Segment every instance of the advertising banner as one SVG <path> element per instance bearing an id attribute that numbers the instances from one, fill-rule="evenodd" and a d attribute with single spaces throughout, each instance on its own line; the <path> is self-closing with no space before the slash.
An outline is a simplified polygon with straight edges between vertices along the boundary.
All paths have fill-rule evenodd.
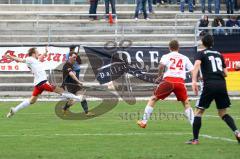
<path id="1" fill-rule="evenodd" d="M 161 57 L 165 54 L 169 53 L 168 47 L 131 47 L 125 48 L 117 47 L 112 49 L 101 47 L 84 47 L 86 53 L 89 59 L 97 80 L 102 84 L 109 82 L 118 78 L 124 74 L 124 73 L 128 73 L 144 81 L 152 83 L 158 72 L 158 68 Z M 189 57 L 192 62 L 194 61 L 194 56 L 197 50 L 197 47 L 182 47 L 179 52 Z M 185 82 L 191 82 L 189 74 Z M 155 72 L 155 77 L 154 75 Z"/>
<path id="2" fill-rule="evenodd" d="M 32 47 L 0 47 L 0 71 L 29 71 L 29 69 L 26 64 L 18 62 L 5 58 L 4 54 L 6 52 L 11 55 L 13 55 L 20 58 L 26 58 L 28 55 L 28 50 Z M 48 47 L 48 54 L 43 60 L 43 65 L 45 70 L 54 69 L 66 60 L 65 55 L 68 51 L 69 53 L 69 48 L 67 47 L 54 47 L 50 46 L 52 47 Z M 44 53 L 45 51 L 45 47 L 36 47 L 40 54 Z"/>

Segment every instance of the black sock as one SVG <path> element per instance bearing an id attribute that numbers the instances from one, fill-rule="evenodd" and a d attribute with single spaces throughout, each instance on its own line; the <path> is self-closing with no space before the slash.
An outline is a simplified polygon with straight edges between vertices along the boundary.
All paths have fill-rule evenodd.
<path id="1" fill-rule="evenodd" d="M 68 103 L 67 101 L 65 105 L 63 108 L 63 110 L 67 111 L 66 110 L 72 105 L 68 104 Z"/>
<path id="2" fill-rule="evenodd" d="M 237 129 L 237 128 L 233 119 L 230 115 L 226 114 L 222 117 L 222 118 L 231 129 L 234 133 Z"/>
<path id="3" fill-rule="evenodd" d="M 199 135 L 199 133 L 201 126 L 201 117 L 197 116 L 194 117 L 193 128 L 193 135 L 194 139 L 198 139 Z"/>
<path id="4" fill-rule="evenodd" d="M 81 105 L 85 113 L 88 113 L 88 104 L 86 100 L 83 100 L 81 103 Z"/>

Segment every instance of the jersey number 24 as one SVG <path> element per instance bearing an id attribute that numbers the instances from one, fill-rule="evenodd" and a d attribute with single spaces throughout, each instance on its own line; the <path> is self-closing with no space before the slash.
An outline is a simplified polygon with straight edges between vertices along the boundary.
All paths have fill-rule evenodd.
<path id="1" fill-rule="evenodd" d="M 172 62 L 170 66 L 171 71 L 172 70 L 177 70 L 175 69 L 182 70 L 183 70 L 183 60 L 181 59 L 170 58 L 171 63 Z"/>

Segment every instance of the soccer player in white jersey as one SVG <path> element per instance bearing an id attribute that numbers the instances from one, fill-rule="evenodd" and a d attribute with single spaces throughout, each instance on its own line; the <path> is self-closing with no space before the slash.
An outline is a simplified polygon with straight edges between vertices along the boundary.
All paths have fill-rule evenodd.
<path id="1" fill-rule="evenodd" d="M 185 114 L 187 117 L 191 125 L 192 125 L 194 117 L 194 114 L 189 101 L 188 98 L 187 92 L 184 81 L 186 77 L 186 70 L 192 72 L 193 68 L 193 65 L 189 59 L 189 58 L 179 53 L 178 52 L 179 48 L 179 44 L 177 40 L 174 40 L 170 41 L 169 46 L 170 53 L 163 55 L 160 61 L 159 70 L 159 74 L 158 81 L 162 80 L 158 85 L 154 91 L 153 95 L 148 102 L 145 108 L 144 114 L 142 120 L 140 120 L 136 123 L 142 128 L 144 128 L 147 126 L 147 122 L 152 114 L 155 103 L 160 99 L 163 100 L 167 97 L 173 92 L 176 96 L 178 101 L 181 101 L 185 109 Z M 163 73 L 163 72 L 165 68 L 165 73 Z"/>
<path id="2" fill-rule="evenodd" d="M 66 98 L 75 99 L 79 101 L 81 101 L 81 97 L 76 96 L 68 92 L 64 92 L 64 91 L 62 88 L 52 85 L 48 82 L 47 77 L 45 70 L 44 70 L 41 62 L 40 61 L 47 53 L 47 47 L 46 49 L 46 53 L 40 55 L 37 49 L 35 48 L 30 48 L 28 51 L 28 57 L 24 59 L 9 55 L 10 54 L 5 53 L 5 57 L 8 58 L 9 58 L 18 62 L 26 63 L 29 69 L 30 69 L 34 76 L 34 87 L 31 98 L 24 101 L 15 107 L 12 107 L 7 115 L 8 119 L 9 118 L 15 114 L 15 113 L 24 108 L 30 106 L 28 105 L 34 104 L 37 100 L 39 95 L 44 91 L 54 92 L 61 95 Z"/>

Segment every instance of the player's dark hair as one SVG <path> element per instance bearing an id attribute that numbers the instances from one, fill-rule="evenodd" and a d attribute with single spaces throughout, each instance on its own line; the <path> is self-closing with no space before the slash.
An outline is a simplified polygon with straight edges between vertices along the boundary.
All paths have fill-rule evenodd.
<path id="1" fill-rule="evenodd" d="M 74 53 L 77 57 L 79 55 L 75 52 L 73 51 L 72 50 L 69 54 L 69 57 L 73 55 Z"/>
<path id="2" fill-rule="evenodd" d="M 76 46 L 74 45 L 71 45 L 70 48 L 69 46 L 70 52 L 75 50 Z"/>
<path id="3" fill-rule="evenodd" d="M 30 48 L 28 51 L 28 55 L 31 56 L 36 53 L 36 48 Z"/>
<path id="4" fill-rule="evenodd" d="M 171 40 L 169 43 L 169 47 L 171 51 L 177 51 L 179 48 L 179 44 L 177 40 Z"/>
<path id="5" fill-rule="evenodd" d="M 211 48 L 213 46 L 214 42 L 213 36 L 209 34 L 205 35 L 201 40 L 203 45 L 207 48 Z"/>
<path id="6" fill-rule="evenodd" d="M 76 52 L 72 51 L 69 53 L 69 57 L 70 57 L 74 54 L 77 56 L 76 61 L 79 65 L 82 64 L 81 58 L 80 57 Z"/>

